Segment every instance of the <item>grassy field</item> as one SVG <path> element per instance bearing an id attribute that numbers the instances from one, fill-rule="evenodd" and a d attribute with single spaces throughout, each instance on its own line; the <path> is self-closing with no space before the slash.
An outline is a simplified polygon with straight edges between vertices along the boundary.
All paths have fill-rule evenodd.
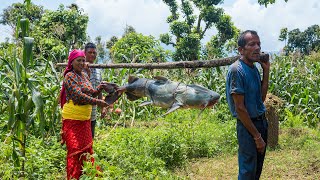
<path id="1" fill-rule="evenodd" d="M 289 180 L 296 179 L 320 179 L 320 149 L 319 132 L 317 131 L 304 128 L 289 128 L 281 130 L 279 147 L 272 149 L 268 149 L 261 179 L 285 179 Z M 194 159 L 187 164 L 184 168 L 176 170 L 177 175 L 184 179 L 237 179 L 238 164 L 237 163 L 237 154 L 232 155 L 223 155 L 213 158 L 208 158 Z"/>

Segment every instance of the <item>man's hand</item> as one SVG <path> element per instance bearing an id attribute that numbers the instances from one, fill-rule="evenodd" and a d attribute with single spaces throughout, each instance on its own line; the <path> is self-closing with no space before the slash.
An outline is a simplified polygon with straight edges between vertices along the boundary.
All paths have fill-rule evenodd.
<path id="1" fill-rule="evenodd" d="M 256 147 L 259 153 L 263 154 L 264 151 L 266 147 L 266 144 L 261 136 L 261 134 L 259 134 L 259 136 L 254 138 L 256 145 Z"/>
<path id="2" fill-rule="evenodd" d="M 271 57 L 267 54 L 262 55 L 264 56 L 260 55 L 260 59 L 258 61 L 260 64 L 263 70 L 269 70 L 270 68 L 270 64 L 269 57 Z"/>

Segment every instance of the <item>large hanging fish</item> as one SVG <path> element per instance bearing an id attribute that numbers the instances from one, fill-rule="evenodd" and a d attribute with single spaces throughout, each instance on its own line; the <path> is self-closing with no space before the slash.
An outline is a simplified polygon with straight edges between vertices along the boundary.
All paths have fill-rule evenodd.
<path id="1" fill-rule="evenodd" d="M 213 91 L 198 85 L 193 84 L 189 85 L 179 82 L 174 82 L 164 77 L 158 76 L 153 79 L 139 78 L 133 76 L 129 76 L 128 84 L 117 88 L 117 93 L 110 95 L 108 99 L 114 99 L 119 97 L 121 93 L 125 92 L 129 100 L 133 101 L 143 97 L 147 97 L 151 100 L 143 103 L 139 106 L 149 105 L 149 104 L 162 107 L 163 108 L 169 108 L 165 115 L 174 111 L 180 108 L 197 108 L 204 109 L 212 106 L 219 101 L 220 95 Z"/>

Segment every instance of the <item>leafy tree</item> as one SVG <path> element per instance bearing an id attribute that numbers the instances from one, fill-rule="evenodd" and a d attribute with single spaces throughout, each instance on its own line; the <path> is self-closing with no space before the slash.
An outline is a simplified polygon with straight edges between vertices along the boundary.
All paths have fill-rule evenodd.
<path id="1" fill-rule="evenodd" d="M 179 6 L 176 0 L 163 0 L 170 8 L 171 15 L 167 19 L 167 21 L 170 25 L 170 32 L 172 36 L 168 33 L 160 35 L 160 41 L 167 45 L 172 45 L 175 49 L 173 56 L 174 61 L 185 60 L 195 60 L 199 58 L 201 46 L 200 40 L 204 38 L 205 34 L 210 28 L 214 27 L 218 30 L 218 34 L 213 41 L 217 41 L 214 44 L 222 45 L 228 40 L 233 38 L 236 33 L 236 29 L 231 21 L 231 17 L 225 14 L 222 8 L 218 8 L 217 5 L 223 2 L 222 0 L 211 0 L 207 1 L 191 0 L 181 0 L 181 6 Z M 194 8 L 195 8 L 199 11 L 199 15 L 196 14 Z"/>
<path id="2" fill-rule="evenodd" d="M 288 33 L 288 29 L 287 28 L 283 28 L 280 30 L 280 34 L 278 40 L 286 42 L 285 43 L 285 48 L 284 46 L 283 50 L 287 56 L 288 52 L 287 45 Z"/>
<path id="3" fill-rule="evenodd" d="M 136 33 L 136 31 L 134 27 L 129 25 L 126 25 L 126 27 L 124 33 L 122 37 L 123 37 L 130 33 Z"/>
<path id="4" fill-rule="evenodd" d="M 110 51 L 111 56 L 113 61 L 116 62 L 126 63 L 137 62 L 161 62 L 165 61 L 168 54 L 167 53 L 160 45 L 160 42 L 156 40 L 153 36 L 145 36 L 140 33 L 131 32 L 120 39 L 113 45 Z"/>
<path id="5" fill-rule="evenodd" d="M 16 27 L 17 21 L 20 16 L 21 19 L 21 17 L 29 19 L 30 23 L 33 24 L 39 21 L 44 13 L 43 6 L 39 6 L 32 3 L 31 2 L 28 6 L 26 3 L 14 3 L 10 6 L 9 6 L 2 11 L 4 12 L 0 15 L 1 17 L 0 23 L 4 25 L 8 25 L 12 28 L 15 29 Z"/>
<path id="6" fill-rule="evenodd" d="M 282 28 L 280 31 L 279 40 L 281 41 L 285 41 L 285 47 L 287 45 L 287 41 L 286 43 L 288 36 L 288 28 Z"/>
<path id="7" fill-rule="evenodd" d="M 60 5 L 57 11 L 46 10 L 38 24 L 34 27 L 33 37 L 35 37 L 36 43 L 35 41 L 37 54 L 41 54 L 45 58 L 53 57 L 57 62 L 61 62 L 62 60 L 66 59 L 68 52 L 71 48 L 80 48 L 86 41 L 86 32 L 88 20 L 88 16 L 81 10 L 73 3 L 67 10 L 63 5 Z"/>
<path id="8" fill-rule="evenodd" d="M 101 36 L 97 36 L 95 39 L 95 42 L 98 54 L 98 60 L 102 60 L 102 61 L 104 60 L 106 56 L 106 52 L 104 48 L 105 46 L 105 45 L 102 41 L 102 40 Z"/>
<path id="9" fill-rule="evenodd" d="M 106 42 L 106 45 L 107 49 L 111 49 L 114 44 L 119 40 L 118 37 L 114 36 L 112 36 L 109 41 Z M 132 33 L 136 33 L 136 31 L 134 27 L 129 25 L 126 25 L 125 30 L 124 28 L 124 32 L 122 36 L 123 37 L 125 37 L 127 34 Z"/>
<path id="10" fill-rule="evenodd" d="M 261 5 L 265 5 L 266 8 L 268 4 L 274 4 L 276 0 L 258 0 L 258 3 Z M 283 0 L 286 2 L 288 2 L 288 0 Z"/>
<path id="11" fill-rule="evenodd" d="M 287 32 L 286 28 L 281 29 L 279 40 L 283 41 L 288 40 L 287 44 L 284 48 L 289 52 L 294 52 L 298 51 L 306 55 L 308 55 L 313 51 L 319 51 L 320 47 L 320 29 L 319 25 L 313 25 L 309 27 L 304 31 L 302 32 L 297 28 Z"/>
<path id="12" fill-rule="evenodd" d="M 107 49 L 111 49 L 114 44 L 119 40 L 118 37 L 114 36 L 112 36 L 109 41 L 106 42 L 106 47 Z"/>
<path id="13" fill-rule="evenodd" d="M 206 56 L 202 58 L 210 59 L 221 58 L 228 55 L 226 54 L 229 53 L 236 53 L 238 45 L 237 44 L 237 40 L 240 33 L 240 30 L 238 29 L 234 26 L 232 26 L 232 33 L 226 33 L 227 35 L 230 34 L 229 35 L 233 34 L 233 37 L 229 36 L 224 36 L 225 34 L 218 33 L 217 35 L 212 36 L 210 40 L 206 45 L 204 52 L 206 53 Z M 227 21 L 231 21 L 231 19 L 229 16 L 225 16 L 225 20 Z M 220 27 L 221 30 L 219 31 L 224 31 L 223 28 Z M 226 23 L 224 24 L 228 24 L 230 23 Z"/>
<path id="14" fill-rule="evenodd" d="M 145 36 L 140 33 L 136 32 L 135 28 L 129 25 L 126 25 L 123 35 L 120 39 L 116 36 L 112 36 L 109 41 L 106 42 L 106 46 L 109 50 L 109 55 L 115 63 L 116 62 L 128 63 L 133 62 L 161 62 L 165 61 L 168 56 L 169 52 L 165 51 L 160 45 L 160 42 L 152 36 Z"/>

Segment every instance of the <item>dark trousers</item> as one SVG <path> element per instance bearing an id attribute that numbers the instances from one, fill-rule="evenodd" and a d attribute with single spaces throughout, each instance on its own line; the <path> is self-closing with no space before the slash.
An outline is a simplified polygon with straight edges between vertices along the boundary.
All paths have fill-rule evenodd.
<path id="1" fill-rule="evenodd" d="M 95 131 L 96 121 L 94 120 L 95 121 L 91 121 L 91 126 L 92 138 L 94 138 Z"/>
<path id="2" fill-rule="evenodd" d="M 253 138 L 249 132 L 244 126 L 240 120 L 237 120 L 237 137 L 239 146 L 238 153 L 238 158 L 239 170 L 238 179 L 241 180 L 258 180 L 260 177 L 262 171 L 264 159 L 265 157 L 265 150 L 263 154 L 262 154 L 257 151 L 255 142 Z M 267 121 L 264 117 L 263 119 L 253 121 L 253 123 L 257 129 L 261 134 L 261 135 L 264 140 L 266 144 L 267 142 L 268 130 L 268 125 Z"/>

